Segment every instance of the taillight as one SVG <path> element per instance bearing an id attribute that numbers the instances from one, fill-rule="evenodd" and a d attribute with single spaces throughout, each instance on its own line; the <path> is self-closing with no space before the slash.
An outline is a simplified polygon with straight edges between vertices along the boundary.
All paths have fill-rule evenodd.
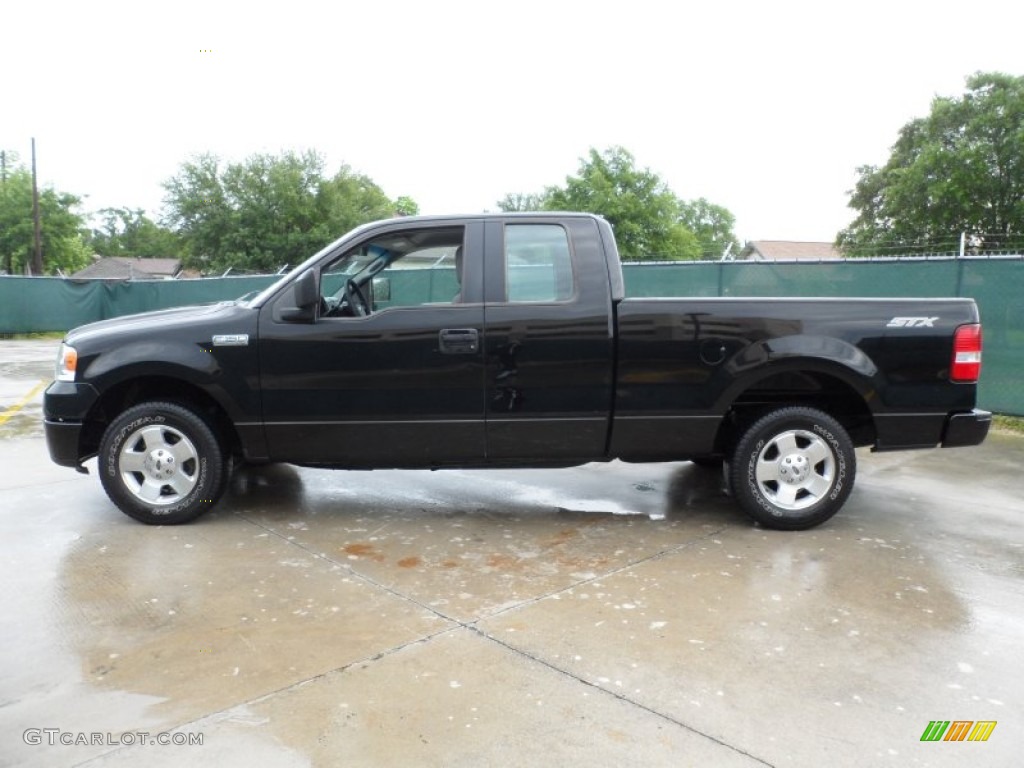
<path id="1" fill-rule="evenodd" d="M 970 383 L 977 382 L 980 377 L 982 349 L 982 331 L 980 323 L 960 326 L 956 329 L 954 337 L 953 353 L 950 371 L 950 378 L 953 382 Z"/>

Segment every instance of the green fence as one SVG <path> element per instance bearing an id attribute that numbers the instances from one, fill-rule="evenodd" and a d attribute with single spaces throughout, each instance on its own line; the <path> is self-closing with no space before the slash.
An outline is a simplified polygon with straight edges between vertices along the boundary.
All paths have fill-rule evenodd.
<path id="1" fill-rule="evenodd" d="M 972 297 L 978 302 L 985 329 L 984 365 L 979 397 L 980 406 L 1002 413 L 1024 416 L 1024 257 L 917 260 L 855 260 L 834 262 L 689 262 L 665 264 L 626 264 L 624 270 L 628 296 L 765 296 Z M 275 276 L 213 278 L 196 280 L 113 282 L 0 276 L 0 333 L 61 331 L 89 322 L 147 310 L 233 299 L 271 284 Z M 451 300 L 457 286 L 450 270 L 411 270 L 389 271 L 390 300 L 381 304 L 400 304 Z"/>
<path id="2" fill-rule="evenodd" d="M 49 331 L 64 331 L 86 323 L 145 311 L 235 299 L 249 292 L 260 290 L 273 282 L 277 276 L 246 276 L 193 280 L 157 280 L 135 281 L 81 280 L 45 277 L 23 277 L 1 276 L 0 281 L 0 332 L 5 334 Z"/>

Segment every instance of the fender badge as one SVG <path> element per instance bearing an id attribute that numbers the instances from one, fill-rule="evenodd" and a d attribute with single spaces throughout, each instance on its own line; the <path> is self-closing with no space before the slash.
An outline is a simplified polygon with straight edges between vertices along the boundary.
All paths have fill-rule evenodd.
<path id="1" fill-rule="evenodd" d="M 249 342 L 249 334 L 223 334 L 212 336 L 212 342 L 213 346 L 247 346 Z"/>
<path id="2" fill-rule="evenodd" d="M 934 323 L 940 319 L 939 317 L 894 317 L 886 325 L 887 328 L 935 328 Z"/>

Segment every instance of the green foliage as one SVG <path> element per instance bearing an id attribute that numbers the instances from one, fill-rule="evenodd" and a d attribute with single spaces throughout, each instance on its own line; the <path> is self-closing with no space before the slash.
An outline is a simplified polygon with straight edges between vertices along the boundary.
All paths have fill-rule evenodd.
<path id="1" fill-rule="evenodd" d="M 730 245 L 734 254 L 739 253 L 740 245 L 734 234 L 735 216 L 724 207 L 710 202 L 703 197 L 692 201 L 679 201 L 680 211 L 679 222 L 696 235 L 701 249 L 701 258 L 707 260 L 719 260 Z"/>
<path id="2" fill-rule="evenodd" d="M 504 212 L 516 212 L 539 211 L 545 209 L 546 199 L 545 194 L 525 193 L 509 193 L 496 203 L 497 207 Z"/>
<path id="3" fill-rule="evenodd" d="M 647 169 L 637 169 L 632 155 L 622 147 L 613 147 L 601 152 L 591 149 L 587 158 L 581 158 L 578 175 L 567 177 L 565 187 L 550 187 L 540 194 L 509 193 L 497 202 L 498 209 L 507 212 L 549 210 L 585 211 L 603 216 L 613 225 L 620 253 L 624 260 L 718 259 L 730 242 L 738 251 L 738 243 L 733 232 L 735 218 L 727 209 L 701 198 L 693 201 L 681 201 L 656 174 Z"/>
<path id="4" fill-rule="evenodd" d="M 186 265 L 208 272 L 219 272 L 230 268 L 269 272 L 300 261 L 350 229 L 362 223 L 395 215 L 396 206 L 370 179 L 344 166 L 332 177 L 324 177 L 324 157 L 313 151 L 301 153 L 287 152 L 279 156 L 260 154 L 222 168 L 218 158 L 208 154 L 198 156 L 183 164 L 178 174 L 165 183 L 166 220 L 184 239 Z"/>
<path id="5" fill-rule="evenodd" d="M 859 178 L 848 205 L 859 214 L 849 227 L 838 234 L 837 244 L 847 255 L 860 256 L 899 252 L 952 251 L 957 249 L 961 232 L 966 234 L 970 245 L 984 250 L 1024 246 L 1024 78 L 997 73 L 979 73 L 967 78 L 967 92 L 960 98 L 936 97 L 927 117 L 914 119 L 903 126 L 886 165 L 858 167 Z"/>
<path id="6" fill-rule="evenodd" d="M 1024 435 L 1024 418 L 997 414 L 993 416 L 993 426 L 996 430 Z"/>
<path id="7" fill-rule="evenodd" d="M 129 257 L 180 258 L 183 252 L 183 244 L 180 237 L 174 232 L 155 223 L 144 215 L 144 211 L 140 209 L 131 210 L 124 208 L 103 208 L 98 213 L 102 225 L 93 228 L 89 237 L 88 244 L 96 254 L 106 257 Z"/>
<path id="8" fill-rule="evenodd" d="M 660 178 L 648 169 L 637 169 L 632 155 L 623 147 L 613 147 L 600 153 L 595 149 L 590 150 L 588 158 L 581 160 L 577 176 L 566 177 L 565 187 L 553 187 L 546 190 L 544 204 L 546 210 L 585 211 L 601 215 L 613 225 L 621 257 L 625 260 L 658 259 L 698 259 L 702 249 L 695 235 L 679 221 L 680 209 L 679 200 Z"/>
<path id="9" fill-rule="evenodd" d="M 89 265 L 91 253 L 82 240 L 83 219 L 75 210 L 81 203 L 77 196 L 47 187 L 39 190 L 39 202 L 44 273 L 55 274 L 59 271 L 68 274 Z M 31 171 L 20 166 L 11 164 L 12 153 L 8 153 L 8 165 L 5 182 L 0 185 L 0 268 L 10 274 L 24 274 L 27 266 L 31 264 L 34 247 L 34 236 Z"/>
<path id="10" fill-rule="evenodd" d="M 405 196 L 399 196 L 394 203 L 395 214 L 402 216 L 413 216 L 419 214 L 419 206 L 411 197 Z"/>

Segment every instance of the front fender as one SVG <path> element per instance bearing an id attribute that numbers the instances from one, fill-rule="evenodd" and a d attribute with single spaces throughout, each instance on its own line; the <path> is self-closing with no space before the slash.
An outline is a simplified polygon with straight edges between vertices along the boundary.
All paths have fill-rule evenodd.
<path id="1" fill-rule="evenodd" d="M 173 342 L 161 339 L 132 341 L 81 361 L 81 379 L 91 384 L 101 393 L 134 380 L 158 378 L 184 382 L 202 390 L 215 400 L 233 421 L 254 421 L 259 419 L 259 382 L 254 350 L 246 347 L 213 347 L 209 343 Z"/>
<path id="2" fill-rule="evenodd" d="M 81 376 L 83 380 L 94 382 L 102 389 L 128 378 L 136 378 L 140 376 L 171 375 L 197 383 L 201 380 L 210 380 L 219 374 L 220 368 L 210 346 L 197 343 L 171 342 L 160 340 L 141 340 L 126 343 L 80 361 Z"/>

